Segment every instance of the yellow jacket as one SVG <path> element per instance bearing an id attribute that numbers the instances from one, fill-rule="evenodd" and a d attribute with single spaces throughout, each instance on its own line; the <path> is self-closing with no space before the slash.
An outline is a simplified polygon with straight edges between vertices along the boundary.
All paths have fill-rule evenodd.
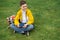
<path id="1" fill-rule="evenodd" d="M 34 19 L 30 10 L 28 9 L 26 9 L 26 15 L 28 18 L 28 22 L 25 24 L 29 24 L 27 25 L 32 24 L 34 23 Z M 15 18 L 14 23 L 16 25 L 21 24 L 19 22 L 19 18 L 21 22 L 22 20 L 22 9 L 20 9 L 17 13 L 17 14 Z"/>

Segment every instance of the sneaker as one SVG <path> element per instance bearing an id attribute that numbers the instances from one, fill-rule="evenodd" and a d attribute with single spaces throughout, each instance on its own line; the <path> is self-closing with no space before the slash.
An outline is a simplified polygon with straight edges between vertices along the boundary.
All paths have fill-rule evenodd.
<path id="1" fill-rule="evenodd" d="M 25 34 L 27 36 L 29 36 L 29 31 L 26 31 Z"/>
<path id="2" fill-rule="evenodd" d="M 10 26 L 6 27 L 9 29 L 10 29 Z"/>
<path id="3" fill-rule="evenodd" d="M 18 32 L 14 30 L 13 33 L 17 33 Z"/>

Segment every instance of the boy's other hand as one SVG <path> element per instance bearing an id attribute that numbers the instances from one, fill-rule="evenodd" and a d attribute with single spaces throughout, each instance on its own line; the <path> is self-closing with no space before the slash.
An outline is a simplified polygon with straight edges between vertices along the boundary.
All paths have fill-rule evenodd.
<path id="1" fill-rule="evenodd" d="M 26 28 L 28 24 L 24 24 L 23 28 Z"/>

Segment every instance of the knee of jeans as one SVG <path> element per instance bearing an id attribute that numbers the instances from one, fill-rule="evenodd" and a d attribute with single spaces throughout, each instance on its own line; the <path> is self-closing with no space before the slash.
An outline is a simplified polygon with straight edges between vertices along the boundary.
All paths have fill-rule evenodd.
<path id="1" fill-rule="evenodd" d="M 13 26 L 14 28 L 14 24 L 10 24 L 11 29 Z"/>
<path id="2" fill-rule="evenodd" d="M 32 29 L 35 27 L 33 25 L 29 25 L 29 28 Z"/>

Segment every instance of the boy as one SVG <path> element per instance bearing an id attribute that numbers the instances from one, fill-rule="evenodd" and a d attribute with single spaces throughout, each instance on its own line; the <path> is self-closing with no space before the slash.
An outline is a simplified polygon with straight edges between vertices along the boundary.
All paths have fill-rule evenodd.
<path id="1" fill-rule="evenodd" d="M 16 30 L 15 31 L 23 34 L 23 33 L 27 35 L 28 37 L 29 35 L 29 31 L 33 29 L 34 28 L 33 23 L 34 23 L 34 19 L 31 12 L 27 7 L 27 5 L 25 1 L 24 0 L 20 1 L 20 3 L 21 9 L 18 11 L 14 21 L 15 22 L 10 25 L 12 29 Z"/>

